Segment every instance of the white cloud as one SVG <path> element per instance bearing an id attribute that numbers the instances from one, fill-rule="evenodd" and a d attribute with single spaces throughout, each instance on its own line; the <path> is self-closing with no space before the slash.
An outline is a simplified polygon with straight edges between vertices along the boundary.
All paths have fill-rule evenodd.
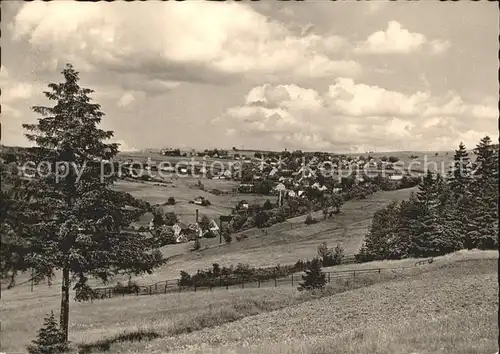
<path id="1" fill-rule="evenodd" d="M 451 47 L 451 43 L 449 41 L 445 40 L 432 40 L 430 43 L 430 48 L 432 53 L 436 54 L 440 54 L 444 52 L 450 48 Z"/>
<path id="2" fill-rule="evenodd" d="M 445 51 L 450 46 L 450 42 L 439 40 L 433 40 L 429 42 L 427 38 L 422 33 L 413 33 L 406 29 L 397 21 L 389 21 L 387 29 L 384 31 L 378 31 L 369 35 L 365 41 L 358 43 L 354 51 L 358 53 L 377 54 L 386 54 L 391 53 L 406 54 L 422 50 L 428 46 L 433 54 L 437 54 Z"/>
<path id="3" fill-rule="evenodd" d="M 467 103 L 453 93 L 443 97 L 433 97 L 430 92 L 417 92 L 409 94 L 387 90 L 381 87 L 356 83 L 351 79 L 339 78 L 323 93 L 293 85 L 264 85 L 255 87 L 248 92 L 243 105 L 229 108 L 226 113 L 212 122 L 226 127 L 229 136 L 236 137 L 258 136 L 265 140 L 273 139 L 283 145 L 295 148 L 340 149 L 344 151 L 356 150 L 369 146 L 379 149 L 417 149 L 428 150 L 429 146 L 443 148 L 458 144 L 462 140 L 470 143 L 470 139 L 465 140 L 464 136 L 471 128 L 470 118 L 474 116 L 473 130 L 478 132 L 491 131 L 495 128 L 498 111 L 493 105 Z"/>
<path id="4" fill-rule="evenodd" d="M 133 103 L 135 101 L 135 97 L 133 93 L 131 92 L 125 92 L 122 96 L 117 103 L 117 106 L 120 107 L 126 107 Z"/>
<path id="5" fill-rule="evenodd" d="M 27 99 L 31 97 L 33 93 L 33 85 L 29 83 L 20 82 L 18 83 L 7 83 L 2 91 L 2 101 L 7 103 L 18 100 Z"/>
<path id="6" fill-rule="evenodd" d="M 13 29 L 17 39 L 27 38 L 33 46 L 51 54 L 53 58 L 72 62 L 79 70 L 106 69 L 122 72 L 143 74 L 156 80 L 179 81 L 212 81 L 244 76 L 251 79 L 263 79 L 272 80 L 284 77 L 306 78 L 317 77 L 355 76 L 362 70 L 358 63 L 350 60 L 333 60 L 323 42 L 323 38 L 330 42 L 326 47 L 336 45 L 337 37 L 325 38 L 309 32 L 302 36 L 293 34 L 284 24 L 269 19 L 246 5 L 235 3 L 186 2 L 181 4 L 164 2 L 134 3 L 107 3 L 91 4 L 79 2 L 26 3 L 15 18 Z"/>

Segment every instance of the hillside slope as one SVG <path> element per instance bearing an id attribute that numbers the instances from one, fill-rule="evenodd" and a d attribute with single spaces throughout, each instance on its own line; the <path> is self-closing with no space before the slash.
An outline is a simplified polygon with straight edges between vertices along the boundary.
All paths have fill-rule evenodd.
<path id="1" fill-rule="evenodd" d="M 467 260 L 448 264 L 428 265 L 428 272 L 389 283 L 383 283 L 347 292 L 276 311 L 242 319 L 236 322 L 177 337 L 156 340 L 148 345 L 148 353 L 163 353 L 177 348 L 186 353 L 365 353 L 493 353 L 497 350 L 498 326 L 497 318 L 498 300 L 498 260 Z M 124 349 L 123 353 L 133 352 Z"/>

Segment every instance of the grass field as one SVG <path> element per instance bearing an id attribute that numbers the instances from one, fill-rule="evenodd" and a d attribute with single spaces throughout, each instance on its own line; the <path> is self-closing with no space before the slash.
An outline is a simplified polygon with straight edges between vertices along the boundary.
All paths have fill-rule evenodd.
<path id="1" fill-rule="evenodd" d="M 330 284 L 321 298 L 289 288 L 270 288 L 204 292 L 151 296 L 117 298 L 88 303 L 71 303 L 70 340 L 77 344 L 86 344 L 94 348 L 94 352 L 113 353 L 287 353 L 494 353 L 498 329 L 495 315 L 498 304 L 497 265 L 498 253 L 491 251 L 463 251 L 455 254 L 436 258 L 434 263 L 394 273 L 385 273 Z M 57 313 L 59 302 L 57 295 L 43 294 L 44 288 L 30 294 L 28 288 L 15 288 L 3 294 L 1 302 L 2 311 L 1 351 L 22 353 L 51 309 Z M 413 260 L 383 262 L 391 267 L 405 266 Z M 141 342 L 130 342 L 131 337 L 150 338 Z M 352 268 L 366 265 L 351 265 Z"/>
<path id="2" fill-rule="evenodd" d="M 228 266 L 243 263 L 258 267 L 292 264 L 299 260 L 311 259 L 317 255 L 317 246 L 326 240 L 330 248 L 339 244 L 344 248 L 347 254 L 354 254 L 359 250 L 369 226 L 374 213 L 393 200 L 402 200 L 407 198 L 414 189 L 407 189 L 388 192 L 384 191 L 378 192 L 362 200 L 353 200 L 346 202 L 342 208 L 342 212 L 331 219 L 324 220 L 319 223 L 307 226 L 304 222 L 306 216 L 301 216 L 290 219 L 284 223 L 274 225 L 266 229 L 267 234 L 262 230 L 257 229 L 245 231 L 250 237 L 237 242 L 234 235 L 232 243 L 219 245 L 219 239 L 202 239 L 201 244 L 204 249 L 196 252 L 189 251 L 192 247 L 192 242 L 183 244 L 169 245 L 161 249 L 165 257 L 171 257 L 166 265 L 156 270 L 151 274 L 141 276 L 134 278 L 141 284 L 148 285 L 156 282 L 178 278 L 181 270 L 194 274 L 198 269 L 211 268 L 213 263 L 218 263 L 222 266 Z M 57 294 L 60 277 L 56 276 L 52 293 Z M 28 279 L 28 274 L 19 276 L 19 282 Z M 318 218 L 322 218 L 322 211 L 312 214 Z M 96 286 L 101 284 L 91 279 L 90 283 Z M 119 280 L 125 280 L 117 277 L 112 284 Z M 29 287 L 28 282 L 20 286 Z"/>
<path id="3" fill-rule="evenodd" d="M 299 259 L 311 259 L 317 255 L 317 246 L 326 240 L 330 248 L 339 244 L 344 248 L 347 254 L 354 254 L 359 250 L 369 226 L 374 213 L 378 210 L 392 201 L 406 199 L 413 189 L 385 192 L 378 192 L 364 200 L 354 200 L 346 202 L 340 214 L 319 223 L 307 226 L 304 222 L 306 215 L 290 219 L 285 223 L 274 225 L 267 229 L 267 234 L 261 230 L 245 231 L 251 236 L 239 242 L 235 240 L 230 245 L 224 244 L 218 247 L 219 239 L 202 239 L 202 247 L 209 247 L 197 252 L 184 252 L 185 248 L 178 248 L 177 256 L 169 246 L 164 248 L 165 255 L 174 256 L 166 265 L 152 274 L 142 277 L 141 282 L 148 283 L 178 277 L 181 269 L 192 273 L 203 268 L 211 267 L 213 263 L 218 263 L 222 266 L 234 265 L 238 263 L 245 263 L 258 267 L 273 266 L 277 264 L 289 264 L 294 263 Z M 315 212 L 315 217 L 322 218 L 322 211 Z"/>
<path id="4" fill-rule="evenodd" d="M 157 186 L 151 182 L 147 182 L 141 183 L 121 180 L 117 182 L 114 188 L 119 191 L 127 192 L 154 205 L 166 203 L 169 197 L 174 197 L 176 201 L 176 205 L 171 205 L 161 206 L 165 212 L 174 211 L 182 221 L 188 223 L 195 222 L 196 216 L 196 209 L 198 209 L 200 217 L 204 215 L 212 219 L 218 220 L 221 215 L 227 215 L 231 214 L 231 208 L 235 207 L 240 200 L 245 200 L 251 203 L 257 203 L 262 204 L 268 199 L 275 204 L 277 196 L 267 196 L 248 194 L 229 195 L 225 194 L 217 195 L 199 189 L 196 186 L 198 179 L 186 177 L 180 177 L 173 180 L 165 186 Z M 204 185 L 206 190 L 218 189 L 222 191 L 232 191 L 233 188 L 239 185 L 239 182 L 231 181 L 203 179 L 201 181 Z M 206 207 L 188 203 L 199 195 L 211 201 L 211 205 Z M 146 225 L 145 218 L 141 225 Z"/>
<path id="5" fill-rule="evenodd" d="M 426 271 L 418 270 L 367 287 L 345 292 L 271 312 L 267 312 L 231 323 L 193 333 L 158 339 L 151 342 L 117 346 L 115 353 L 160 353 L 170 351 L 179 353 L 375 353 L 495 353 L 498 349 L 497 343 L 498 335 L 498 280 L 497 260 L 474 260 L 432 264 L 424 267 Z"/>

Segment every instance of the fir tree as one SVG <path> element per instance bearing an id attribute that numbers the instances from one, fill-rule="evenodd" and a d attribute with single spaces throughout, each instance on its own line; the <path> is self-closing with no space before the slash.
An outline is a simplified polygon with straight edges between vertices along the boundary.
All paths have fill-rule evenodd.
<path id="1" fill-rule="evenodd" d="M 68 346 L 68 342 L 65 340 L 64 333 L 59 327 L 57 322 L 54 317 L 52 310 L 50 316 L 44 318 L 44 324 L 38 333 L 37 339 L 32 341 L 32 344 L 28 348 L 28 352 L 31 354 L 54 354 L 67 352 L 69 350 Z"/>
<path id="2" fill-rule="evenodd" d="M 471 213 L 469 221 L 469 238 L 468 247 L 489 248 L 498 248 L 498 148 L 492 146 L 490 137 L 486 136 L 480 141 L 475 150 L 476 160 L 474 164 L 475 170 L 473 181 L 470 189 L 471 203 Z"/>
<path id="3" fill-rule="evenodd" d="M 400 241 L 400 235 L 399 206 L 398 202 L 392 202 L 391 204 L 375 213 L 372 222 L 369 233 L 366 237 L 363 245 L 357 257 L 361 261 L 368 261 L 399 258 L 401 256 L 401 252 L 397 252 Z"/>
<path id="4" fill-rule="evenodd" d="M 62 274 L 60 325 L 66 341 L 68 336 L 70 284 L 76 278 L 80 284 L 86 276 L 92 276 L 106 282 L 115 275 L 120 273 L 137 274 L 148 272 L 163 263 L 162 255 L 155 247 L 153 241 L 145 235 L 123 231 L 141 214 L 150 209 L 148 205 L 135 199 L 129 194 L 115 191 L 110 188 L 118 173 L 112 173 L 112 160 L 118 151 L 118 145 L 105 142 L 113 136 L 113 132 L 98 129 L 103 115 L 98 104 L 90 103 L 92 90 L 80 87 L 78 74 L 69 63 L 62 72 L 65 81 L 58 84 L 52 83 L 44 94 L 54 105 L 50 107 L 34 106 L 33 111 L 41 115 L 37 124 L 22 125 L 29 132 L 25 135 L 37 146 L 30 149 L 27 159 L 39 166 L 46 167 L 30 181 L 27 190 L 34 193 L 25 210 L 36 211 L 39 222 L 31 222 L 24 232 L 25 240 L 30 247 L 26 259 L 33 268 L 37 277 L 52 278 L 58 269 Z"/>
<path id="5" fill-rule="evenodd" d="M 451 190 L 454 194 L 459 196 L 465 194 L 465 193 L 471 182 L 471 163 L 465 145 L 461 142 L 459 145 L 459 149 L 455 151 L 454 159 L 452 167 L 449 172 L 448 179 Z"/>
<path id="6" fill-rule="evenodd" d="M 326 283 L 326 278 L 324 273 L 321 268 L 321 259 L 315 258 L 310 262 L 305 271 L 305 273 L 302 277 L 302 281 L 297 289 L 300 291 L 304 290 L 308 290 L 323 289 Z"/>

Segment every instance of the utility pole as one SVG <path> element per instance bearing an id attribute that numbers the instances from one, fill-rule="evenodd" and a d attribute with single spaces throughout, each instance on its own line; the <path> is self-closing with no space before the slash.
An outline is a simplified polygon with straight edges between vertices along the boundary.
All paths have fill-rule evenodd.
<path id="1" fill-rule="evenodd" d="M 34 283 L 33 285 L 34 279 L 33 281 L 34 275 L 34 270 L 32 267 L 31 272 L 31 292 L 33 292 L 33 287 Z"/>
<path id="2" fill-rule="evenodd" d="M 199 217 L 199 211 L 200 210 L 196 209 L 196 224 L 198 228 L 200 231 L 200 227 L 198 223 Z M 200 232 L 199 230 L 197 234 L 196 237 L 199 245 L 201 248 L 201 239 Z"/>

